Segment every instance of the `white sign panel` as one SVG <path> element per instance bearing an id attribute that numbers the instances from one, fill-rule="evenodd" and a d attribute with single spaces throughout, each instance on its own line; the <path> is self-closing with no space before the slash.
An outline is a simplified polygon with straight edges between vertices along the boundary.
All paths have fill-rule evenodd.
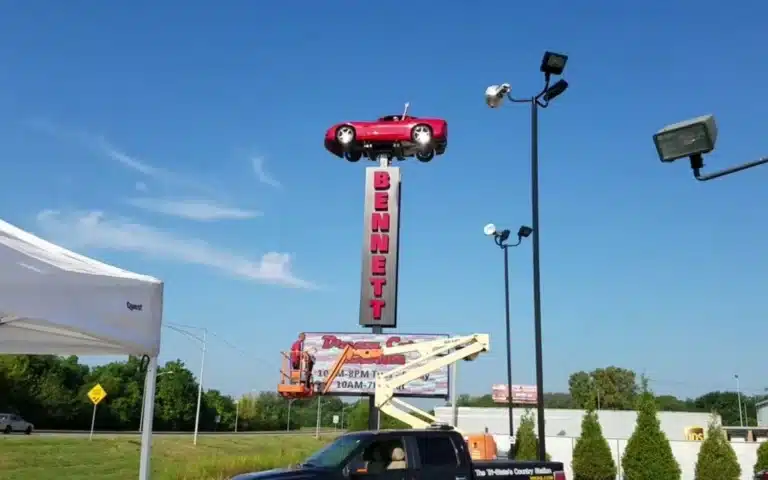
<path id="1" fill-rule="evenodd" d="M 513 403 L 535 405 L 537 404 L 537 390 L 536 386 L 528 385 L 516 385 L 512 384 L 512 395 Z M 494 402 L 501 403 L 508 403 L 508 389 L 506 384 L 494 384 L 492 387 L 492 398 Z"/>
<path id="2" fill-rule="evenodd" d="M 339 423 L 340 418 L 339 415 L 333 415 L 332 419 L 332 423 L 335 425 Z"/>
<path id="3" fill-rule="evenodd" d="M 315 358 L 313 373 L 313 381 L 323 382 L 346 345 L 350 344 L 357 349 L 377 350 L 384 347 L 448 337 L 443 334 L 394 334 L 350 333 L 307 333 L 304 342 L 304 351 L 313 351 Z M 375 386 L 375 376 L 377 372 L 386 372 L 403 365 L 406 361 L 405 355 L 372 356 L 368 358 L 356 355 L 345 363 L 329 392 L 330 395 L 357 395 L 374 394 Z M 445 367 L 409 383 L 399 389 L 395 396 L 448 397 L 449 368 Z M 410 358 L 411 363 L 415 360 Z"/>

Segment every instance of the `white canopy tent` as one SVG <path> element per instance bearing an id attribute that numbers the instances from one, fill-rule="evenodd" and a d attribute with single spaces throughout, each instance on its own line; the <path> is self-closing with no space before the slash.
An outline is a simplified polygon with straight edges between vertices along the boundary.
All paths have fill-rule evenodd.
<path id="1" fill-rule="evenodd" d="M 146 373 L 140 469 L 140 480 L 149 479 L 151 439 L 157 365 L 161 334 L 163 298 L 163 283 L 155 278 L 126 271 L 69 251 L 0 220 L 0 354 L 147 355 L 150 359 Z"/>

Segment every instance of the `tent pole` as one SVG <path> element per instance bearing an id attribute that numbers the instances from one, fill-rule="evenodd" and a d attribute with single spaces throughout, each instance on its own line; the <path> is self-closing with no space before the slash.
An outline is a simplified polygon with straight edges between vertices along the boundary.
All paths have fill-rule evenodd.
<path id="1" fill-rule="evenodd" d="M 142 420 L 140 463 L 139 480 L 149 480 L 151 474 L 150 459 L 154 412 L 155 398 L 156 377 L 158 365 L 158 358 L 155 356 L 150 358 L 146 371 L 144 391 L 144 402 L 143 409 L 145 414 Z"/>

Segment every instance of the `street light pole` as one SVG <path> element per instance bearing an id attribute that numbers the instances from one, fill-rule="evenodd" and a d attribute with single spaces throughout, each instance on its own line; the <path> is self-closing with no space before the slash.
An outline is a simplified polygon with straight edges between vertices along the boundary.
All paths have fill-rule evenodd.
<path id="1" fill-rule="evenodd" d="M 517 235 L 517 242 L 513 244 L 508 243 L 511 232 L 508 230 L 497 231 L 495 225 L 489 223 L 484 229 L 484 233 L 488 236 L 492 236 L 497 246 L 502 249 L 503 253 L 505 309 L 506 345 L 507 379 L 507 408 L 510 448 L 508 452 L 509 459 L 513 457 L 515 453 L 513 438 L 515 433 L 514 428 L 512 383 L 511 339 L 510 291 L 508 249 L 520 245 L 522 239 L 527 237 L 532 233 L 530 227 L 525 226 L 521 226 Z M 453 401 L 455 406 L 456 399 L 454 397 Z"/>
<path id="2" fill-rule="evenodd" d="M 511 88 L 510 84 L 494 85 L 486 89 L 485 98 L 489 107 L 498 108 L 506 97 L 513 103 L 529 103 L 531 110 L 531 206 L 533 237 L 532 239 L 533 288 L 536 371 L 537 399 L 537 417 L 539 446 L 538 455 L 540 461 L 546 461 L 545 429 L 543 385 L 543 341 L 541 319 L 541 290 L 540 267 L 539 182 L 538 133 L 538 109 L 548 107 L 550 101 L 563 93 L 568 88 L 568 84 L 563 78 L 550 85 L 551 75 L 562 75 L 568 56 L 551 52 L 545 52 L 540 68 L 545 78 L 544 88 L 535 96 L 527 98 L 516 98 L 511 95 Z"/>
<path id="3" fill-rule="evenodd" d="M 291 421 L 291 415 L 292 405 L 295 400 L 294 398 L 288 400 L 287 422 L 286 431 L 290 431 Z"/>
<path id="4" fill-rule="evenodd" d="M 238 400 L 235 402 L 236 406 L 236 414 L 234 428 L 234 432 L 237 433 L 238 431 L 239 411 L 239 400 Z"/>
<path id="5" fill-rule="evenodd" d="M 510 446 L 508 456 L 510 459 L 514 457 L 513 439 L 515 435 L 514 427 L 513 406 L 512 381 L 511 341 L 510 295 L 508 256 L 508 245 L 501 246 L 503 251 L 504 263 L 505 314 L 506 334 L 507 398 L 509 437 Z"/>
<path id="6" fill-rule="evenodd" d="M 193 444 L 197 445 L 199 429 L 199 423 L 200 419 L 203 385 L 205 358 L 207 342 L 207 330 L 203 329 L 202 345 L 201 352 L 201 363 L 199 379 L 195 424 Z"/>
<path id="7" fill-rule="evenodd" d="M 744 425 L 744 419 L 743 415 L 742 402 L 740 386 L 740 381 L 739 376 L 740 375 L 736 374 L 734 376 L 736 383 L 737 394 L 738 402 L 739 413 L 740 425 L 742 428 Z"/>

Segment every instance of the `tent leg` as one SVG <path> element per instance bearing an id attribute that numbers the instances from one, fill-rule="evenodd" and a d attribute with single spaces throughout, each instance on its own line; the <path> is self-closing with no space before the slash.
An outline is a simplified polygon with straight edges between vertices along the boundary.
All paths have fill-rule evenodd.
<path id="1" fill-rule="evenodd" d="M 145 378 L 144 397 L 144 403 L 143 407 L 144 413 L 142 428 L 139 480 L 149 480 L 151 475 L 150 460 L 154 413 L 155 397 L 156 377 L 158 365 L 158 361 L 157 357 L 151 357 L 148 365 Z"/>

